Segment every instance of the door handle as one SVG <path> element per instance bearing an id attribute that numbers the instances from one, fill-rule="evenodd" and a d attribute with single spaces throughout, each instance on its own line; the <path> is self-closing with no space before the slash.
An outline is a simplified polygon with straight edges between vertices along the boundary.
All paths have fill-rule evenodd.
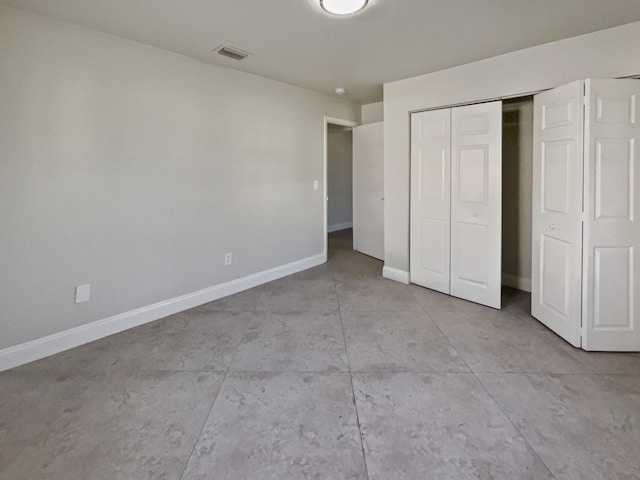
<path id="1" fill-rule="evenodd" d="M 555 230 L 556 226 L 554 224 L 550 224 L 549 227 L 550 230 Z"/>
<path id="2" fill-rule="evenodd" d="M 478 217 L 478 213 L 472 213 L 472 217 Z"/>

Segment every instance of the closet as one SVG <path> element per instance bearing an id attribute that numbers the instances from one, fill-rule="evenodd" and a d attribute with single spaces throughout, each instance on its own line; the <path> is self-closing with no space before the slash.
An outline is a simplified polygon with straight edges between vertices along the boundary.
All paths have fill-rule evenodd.
<path id="1" fill-rule="evenodd" d="M 640 211 L 640 167 L 636 165 L 640 150 L 640 119 L 638 115 L 640 84 L 639 80 L 588 80 L 576 82 L 536 95 L 534 105 L 533 220 L 532 315 L 573 345 L 587 350 L 640 351 L 640 317 L 638 310 L 640 299 L 640 262 L 635 247 L 640 245 L 640 225 L 637 216 Z"/>
<path id="2" fill-rule="evenodd" d="M 639 304 L 640 298 L 640 265 L 635 247 L 640 244 L 640 226 L 635 218 L 640 208 L 640 169 L 635 165 L 640 141 L 640 120 L 637 113 L 640 84 L 638 80 L 588 80 L 575 82 L 533 96 L 533 128 L 529 139 L 533 144 L 531 177 L 520 175 L 520 179 L 532 182 L 519 189 L 520 198 L 531 187 L 531 215 L 520 215 L 526 221 L 531 221 L 531 242 L 511 241 L 507 248 L 531 248 L 531 269 L 519 268 L 531 273 L 531 304 L 533 316 L 573 345 L 588 350 L 619 351 L 640 351 Z M 501 308 L 502 260 L 502 210 L 502 152 L 503 112 L 501 101 L 414 113 L 411 117 L 410 275 L 412 283 L 495 308 Z M 521 288 L 528 286 L 528 278 L 519 278 Z M 520 252 L 519 259 L 528 258 L 529 252 Z M 519 224 L 519 233 L 530 231 Z"/>
<path id="3" fill-rule="evenodd" d="M 501 232 L 502 190 L 502 102 L 498 101 L 473 105 L 414 113 L 411 122 L 411 197 L 410 268 L 411 282 L 438 291 L 496 308 L 501 306 Z"/>

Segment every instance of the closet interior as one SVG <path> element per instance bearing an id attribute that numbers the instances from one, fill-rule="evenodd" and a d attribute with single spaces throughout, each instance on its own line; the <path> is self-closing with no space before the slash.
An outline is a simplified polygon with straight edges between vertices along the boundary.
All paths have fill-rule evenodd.
<path id="1" fill-rule="evenodd" d="M 532 237 L 532 170 L 533 148 L 533 95 L 504 101 L 502 105 L 502 262 L 502 285 L 531 293 Z"/>

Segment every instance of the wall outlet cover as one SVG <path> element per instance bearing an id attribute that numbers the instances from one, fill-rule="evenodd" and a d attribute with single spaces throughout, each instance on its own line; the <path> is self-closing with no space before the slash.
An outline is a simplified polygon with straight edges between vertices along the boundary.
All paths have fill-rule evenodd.
<path id="1" fill-rule="evenodd" d="M 81 303 L 88 302 L 90 298 L 90 288 L 91 288 L 90 284 L 83 284 L 85 285 L 80 285 L 76 287 L 75 292 L 75 304 Z"/>

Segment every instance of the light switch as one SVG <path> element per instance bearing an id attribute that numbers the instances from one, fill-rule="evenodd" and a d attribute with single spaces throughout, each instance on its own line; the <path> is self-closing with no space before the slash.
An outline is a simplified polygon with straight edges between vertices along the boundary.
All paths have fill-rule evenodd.
<path id="1" fill-rule="evenodd" d="M 319 182 L 318 180 L 314 180 L 313 184 L 314 188 L 314 190 L 318 190 L 319 188 Z"/>
<path id="2" fill-rule="evenodd" d="M 80 285 L 76 287 L 75 294 L 75 304 L 86 302 L 88 302 L 90 298 L 90 284 L 83 284 L 85 285 Z"/>

